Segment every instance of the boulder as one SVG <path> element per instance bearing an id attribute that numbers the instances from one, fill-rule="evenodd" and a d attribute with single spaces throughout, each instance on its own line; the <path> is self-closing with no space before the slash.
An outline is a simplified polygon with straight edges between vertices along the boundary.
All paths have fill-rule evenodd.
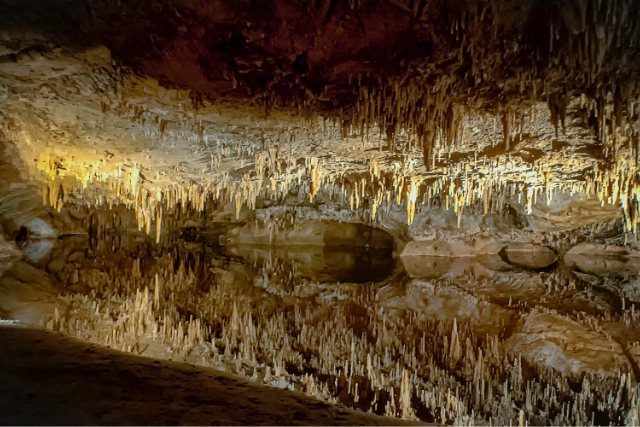
<path id="1" fill-rule="evenodd" d="M 367 225 L 355 223 L 343 223 L 336 221 L 306 220 L 294 227 L 289 226 L 281 228 L 274 224 L 268 224 L 251 222 L 243 226 L 232 229 L 224 236 L 229 244 L 238 243 L 260 245 L 281 245 L 285 246 L 294 245 L 345 246 L 381 248 L 393 248 L 394 241 L 392 236 L 384 231 Z"/>
<path id="2" fill-rule="evenodd" d="M 513 242 L 515 243 L 509 243 L 504 249 L 504 253 L 507 261 L 512 264 L 519 267 L 534 269 L 539 269 L 547 267 L 553 264 L 557 259 L 555 252 L 551 249 L 545 246 L 534 244 Z"/>

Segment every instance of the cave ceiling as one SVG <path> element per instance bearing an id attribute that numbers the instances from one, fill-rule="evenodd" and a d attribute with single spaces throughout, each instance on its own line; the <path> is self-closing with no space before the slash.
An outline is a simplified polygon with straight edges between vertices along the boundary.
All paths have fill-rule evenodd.
<path id="1" fill-rule="evenodd" d="M 640 4 L 632 0 L 484 1 L 413 0 L 239 1 L 16 1 L 0 1 L 0 99 L 4 137 L 17 145 L 20 159 L 54 180 L 72 172 L 86 189 L 87 182 L 129 174 L 126 190 L 134 196 L 144 186 L 162 201 L 171 184 L 196 184 L 234 204 L 255 207 L 257 199 L 269 192 L 284 197 L 303 175 L 311 202 L 321 186 L 338 183 L 352 209 L 366 199 L 372 219 L 385 198 L 413 204 L 447 192 L 446 206 L 468 206 L 473 194 L 486 211 L 519 193 L 524 194 L 524 210 L 531 212 L 531 196 L 547 190 L 550 184 L 587 193 L 624 209 L 628 227 L 635 229 L 635 216 L 627 198 L 636 186 Z M 506 181 L 513 186 L 500 203 L 486 202 L 493 194 L 483 195 L 491 184 L 503 189 Z M 63 190 L 45 190 L 54 206 Z M 365 174 L 373 186 L 357 185 Z"/>
<path id="2" fill-rule="evenodd" d="M 636 94 L 640 8 L 632 1 L 469 1 L 415 0 L 237 1 L 58 1 L 18 2 L 6 0 L 0 6 L 2 27 L 17 35 L 31 30 L 41 33 L 49 43 L 27 47 L 47 53 L 54 45 L 80 49 L 101 44 L 107 47 L 118 62 L 143 75 L 154 77 L 163 85 L 191 91 L 196 105 L 204 99 L 214 102 L 225 99 L 242 100 L 262 106 L 267 114 L 271 108 L 281 107 L 336 114 L 357 124 L 385 121 L 390 125 L 415 126 L 428 123 L 445 124 L 450 107 L 457 105 L 496 112 L 541 101 L 550 102 L 552 110 L 563 110 L 564 98 L 582 94 L 606 103 L 607 92 L 623 103 Z M 366 118 L 357 112 L 367 102 L 380 102 Z"/>

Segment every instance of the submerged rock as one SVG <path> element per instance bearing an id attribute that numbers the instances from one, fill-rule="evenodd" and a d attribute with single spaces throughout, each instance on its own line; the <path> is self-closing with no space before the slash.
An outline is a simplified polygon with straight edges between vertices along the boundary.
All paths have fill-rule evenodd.
<path id="1" fill-rule="evenodd" d="M 401 260 L 407 272 L 412 278 L 433 279 L 445 276 L 455 278 L 462 277 L 470 273 L 477 277 L 492 276 L 493 274 L 489 271 L 506 271 L 514 269 L 515 267 L 503 261 L 500 256 L 496 254 L 482 255 L 474 257 L 452 257 L 425 255 L 406 255 L 402 254 Z"/>
<path id="2" fill-rule="evenodd" d="M 484 277 L 479 277 L 477 281 L 467 281 L 467 287 L 474 289 L 477 294 L 485 296 L 489 300 L 496 302 L 500 301 L 504 304 L 508 304 L 509 301 L 533 304 L 537 302 L 545 295 L 546 291 L 545 280 L 539 273 L 523 270 L 516 270 L 514 271 L 492 272 Z"/>

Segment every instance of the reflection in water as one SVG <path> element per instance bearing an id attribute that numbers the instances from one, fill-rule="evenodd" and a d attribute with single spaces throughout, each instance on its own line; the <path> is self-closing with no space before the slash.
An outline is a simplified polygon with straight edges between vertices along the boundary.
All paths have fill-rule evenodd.
<path id="1" fill-rule="evenodd" d="M 377 282 L 383 281 L 392 274 L 394 266 L 392 250 L 357 247 L 304 245 L 296 246 L 233 245 L 226 248 L 229 255 L 240 256 L 250 263 L 262 265 L 266 262 L 274 263 L 279 260 L 291 265 L 298 275 L 303 278 L 320 282 L 350 282 L 354 283 Z"/>
<path id="2" fill-rule="evenodd" d="M 493 271 L 506 271 L 515 270 L 517 267 L 507 263 L 497 254 L 483 255 L 475 257 L 459 257 L 455 258 L 451 257 L 435 256 L 405 256 L 401 258 L 404 266 L 408 274 L 413 278 L 430 279 L 434 279 L 445 276 L 452 277 L 459 277 L 470 274 L 476 277 L 491 276 Z"/>
<path id="3" fill-rule="evenodd" d="M 128 231 L 126 217 L 102 222 L 94 214 L 89 235 L 59 241 L 50 255 L 39 263 L 65 286 L 63 298 L 69 305 L 51 314 L 46 327 L 123 351 L 186 362 L 228 371 L 263 384 L 295 389 L 312 396 L 375 413 L 446 424 L 621 424 L 636 417 L 638 390 L 630 374 L 637 337 L 622 336 L 640 330 L 640 315 L 629 305 L 622 311 L 615 300 L 603 298 L 567 271 L 534 272 L 512 267 L 498 256 L 469 259 L 403 259 L 407 275 L 394 271 L 391 253 L 340 247 L 222 247 L 168 236 L 159 243 L 141 233 Z"/>
<path id="4" fill-rule="evenodd" d="M 28 240 L 23 249 L 24 254 L 29 261 L 37 263 L 38 262 L 47 256 L 54 246 L 56 240 L 50 239 L 39 239 L 37 240 Z"/>
<path id="5" fill-rule="evenodd" d="M 590 255 L 578 254 L 566 257 L 567 266 L 583 273 L 602 276 L 627 277 L 631 275 L 637 275 L 640 271 L 640 258 L 637 257 L 631 258 L 597 255 Z"/>
<path id="6" fill-rule="evenodd" d="M 615 310 L 619 300 L 610 290 L 621 285 L 621 281 L 609 280 L 609 288 L 602 287 L 578 286 L 584 275 L 572 269 L 574 265 L 555 264 L 545 269 L 530 270 L 505 262 L 503 256 L 496 254 L 471 257 L 415 256 L 401 256 L 407 274 L 418 282 L 433 284 L 445 284 L 448 288 L 461 290 L 501 306 L 524 308 L 530 306 L 549 309 L 566 315 L 575 316 L 576 311 L 580 313 L 599 316 L 610 310 Z M 476 326 L 486 329 L 493 320 L 490 316 L 483 319 L 476 318 Z"/>

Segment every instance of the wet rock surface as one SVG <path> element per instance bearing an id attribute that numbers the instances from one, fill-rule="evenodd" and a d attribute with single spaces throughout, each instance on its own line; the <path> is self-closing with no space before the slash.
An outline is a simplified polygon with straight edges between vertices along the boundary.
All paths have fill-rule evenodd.
<path id="1" fill-rule="evenodd" d="M 333 221 L 316 221 L 309 220 L 296 224 L 263 224 L 257 225 L 250 222 L 244 226 L 235 228 L 226 233 L 224 237 L 228 244 L 273 245 L 286 246 L 303 245 L 359 247 L 367 247 L 381 249 L 392 249 L 394 245 L 393 237 L 384 231 L 367 225 L 355 223 L 344 223 Z"/>
<path id="2" fill-rule="evenodd" d="M 510 243 L 502 249 L 507 261 L 512 264 L 521 267 L 535 269 L 545 268 L 553 264 L 557 259 L 555 252 L 551 249 L 544 246 L 527 243 Z"/>

